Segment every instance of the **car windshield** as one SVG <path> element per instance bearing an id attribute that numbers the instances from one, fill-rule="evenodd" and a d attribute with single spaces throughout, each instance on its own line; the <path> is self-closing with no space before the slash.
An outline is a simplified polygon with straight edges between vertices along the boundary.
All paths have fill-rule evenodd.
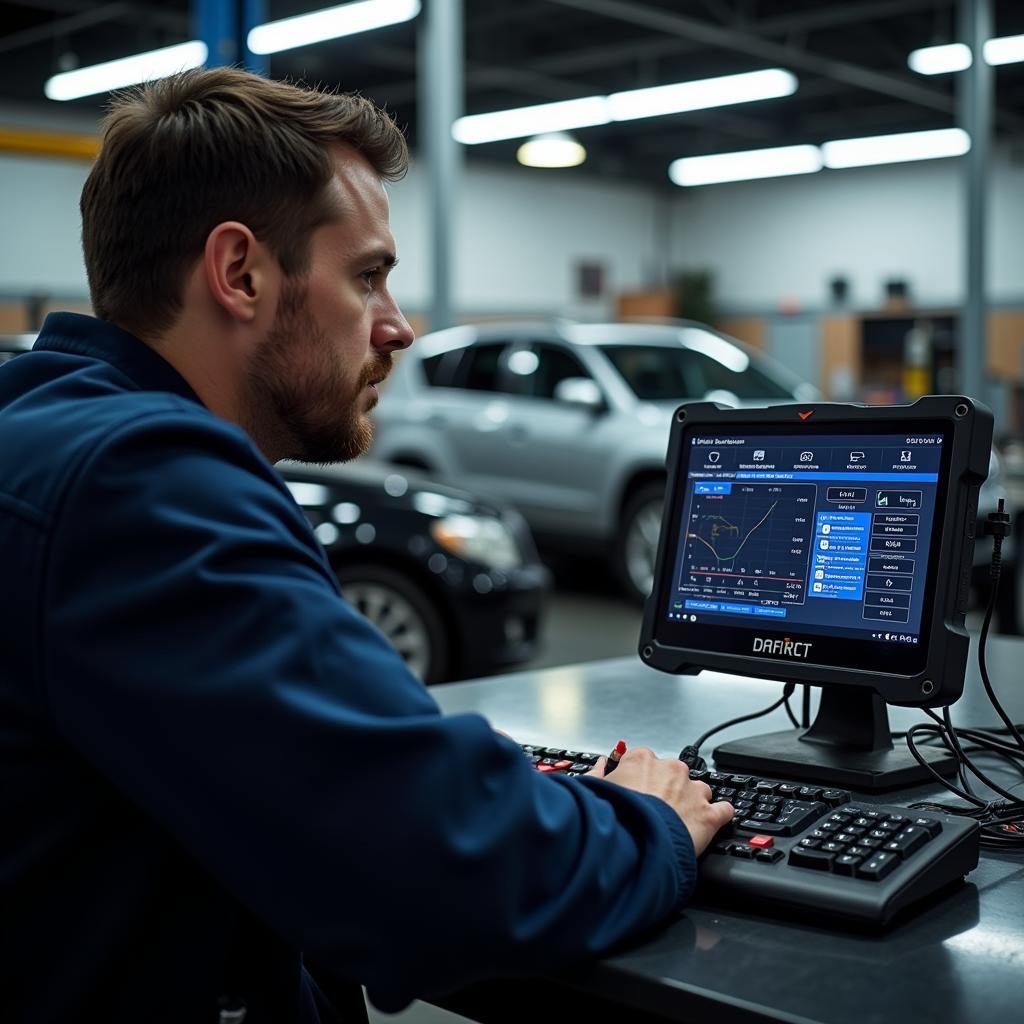
<path id="1" fill-rule="evenodd" d="M 639 399 L 650 401 L 701 398 L 713 391 L 728 391 L 741 400 L 766 399 L 792 399 L 793 391 L 757 368 L 743 350 L 723 341 L 735 366 L 727 365 L 719 359 L 692 348 L 655 345 L 608 345 L 600 347 Z"/>

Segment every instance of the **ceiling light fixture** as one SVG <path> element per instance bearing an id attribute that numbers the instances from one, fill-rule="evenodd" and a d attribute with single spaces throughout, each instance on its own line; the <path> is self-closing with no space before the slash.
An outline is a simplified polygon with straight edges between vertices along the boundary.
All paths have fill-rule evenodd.
<path id="1" fill-rule="evenodd" d="M 996 66 L 1020 62 L 1024 62 L 1024 35 L 1010 36 L 990 39 L 984 44 L 983 51 L 986 62 L 990 65 Z"/>
<path id="2" fill-rule="evenodd" d="M 835 169 L 904 162 L 959 156 L 969 151 L 971 144 L 969 133 L 959 128 L 937 130 L 833 141 L 826 143 L 821 147 L 826 167 Z"/>
<path id="3" fill-rule="evenodd" d="M 421 0 L 358 0 L 353 2 L 263 24 L 252 29 L 247 36 L 247 47 L 254 54 L 269 54 L 409 21 L 418 15 L 421 9 Z"/>
<path id="4" fill-rule="evenodd" d="M 676 184 L 684 187 L 813 173 L 821 170 L 823 165 L 820 149 L 812 144 L 791 146 L 677 159 L 669 166 L 669 177 Z"/>
<path id="5" fill-rule="evenodd" d="M 519 146 L 516 154 L 518 162 L 525 166 L 543 168 L 563 168 L 577 166 L 586 160 L 586 149 L 569 134 L 562 132 L 555 132 L 533 137 Z"/>
<path id="6" fill-rule="evenodd" d="M 129 86 L 164 77 L 173 73 L 202 66 L 208 56 L 206 43 L 194 40 L 54 75 L 47 80 L 44 86 L 45 95 L 51 100 L 66 101 Z"/>
<path id="7" fill-rule="evenodd" d="M 780 68 L 615 93 L 608 97 L 612 121 L 623 121 L 762 100 L 792 95 L 798 87 L 798 79 L 791 73 Z"/>
<path id="8" fill-rule="evenodd" d="M 916 49 L 909 54 L 907 63 L 911 70 L 924 75 L 934 75 L 964 71 L 972 65 L 972 56 L 970 48 L 962 42 Z"/>
<path id="9" fill-rule="evenodd" d="M 912 51 L 908 57 L 908 64 L 911 69 L 921 74 L 932 75 L 963 71 L 971 67 L 973 61 L 970 48 L 962 42 L 922 48 Z M 1024 62 L 1024 34 L 990 39 L 983 44 L 983 52 L 986 63 L 993 66 Z"/>
<path id="10" fill-rule="evenodd" d="M 769 69 L 761 71 L 615 93 L 608 96 L 595 96 L 461 117 L 452 126 L 453 137 L 461 143 L 471 145 L 606 124 L 615 121 L 623 121 L 774 98 L 793 94 L 798 86 L 798 80 L 790 72 L 780 69 Z"/>

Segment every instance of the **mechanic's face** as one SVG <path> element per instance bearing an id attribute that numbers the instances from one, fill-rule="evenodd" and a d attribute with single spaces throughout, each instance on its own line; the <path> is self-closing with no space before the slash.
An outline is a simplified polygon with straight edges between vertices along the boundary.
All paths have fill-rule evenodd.
<path id="1" fill-rule="evenodd" d="M 344 462 L 366 452 L 373 435 L 368 413 L 378 400 L 377 386 L 390 372 L 392 351 L 410 346 L 415 336 L 387 289 L 388 274 L 395 261 L 395 245 L 389 227 L 389 205 L 383 185 L 369 163 L 353 149 L 338 147 L 334 154 L 335 176 L 330 188 L 335 194 L 340 216 L 313 232 L 309 268 L 303 276 L 284 281 L 273 325 L 254 358 L 249 377 L 251 410 L 267 428 L 282 456 L 309 462 Z"/>

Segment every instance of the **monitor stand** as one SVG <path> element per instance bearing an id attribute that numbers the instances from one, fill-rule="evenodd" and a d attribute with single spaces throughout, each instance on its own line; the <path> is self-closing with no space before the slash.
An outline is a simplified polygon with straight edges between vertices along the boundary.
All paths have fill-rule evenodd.
<path id="1" fill-rule="evenodd" d="M 886 704 L 879 695 L 864 687 L 823 686 L 819 709 L 814 721 L 808 730 L 794 729 L 765 734 L 725 743 L 715 748 L 713 755 L 717 768 L 768 776 L 809 780 L 865 791 L 893 789 L 934 780 L 906 747 L 894 748 L 890 731 Z M 935 771 L 944 776 L 956 773 L 956 760 L 945 748 L 919 744 L 918 752 Z"/>

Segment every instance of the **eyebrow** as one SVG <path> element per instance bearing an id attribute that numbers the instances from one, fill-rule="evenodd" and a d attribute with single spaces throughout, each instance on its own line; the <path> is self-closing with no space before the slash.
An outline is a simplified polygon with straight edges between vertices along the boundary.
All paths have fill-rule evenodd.
<path id="1" fill-rule="evenodd" d="M 376 249 L 363 254 L 358 259 L 358 263 L 365 264 L 370 263 L 379 264 L 389 268 L 395 267 L 399 261 L 394 252 L 386 249 Z"/>

